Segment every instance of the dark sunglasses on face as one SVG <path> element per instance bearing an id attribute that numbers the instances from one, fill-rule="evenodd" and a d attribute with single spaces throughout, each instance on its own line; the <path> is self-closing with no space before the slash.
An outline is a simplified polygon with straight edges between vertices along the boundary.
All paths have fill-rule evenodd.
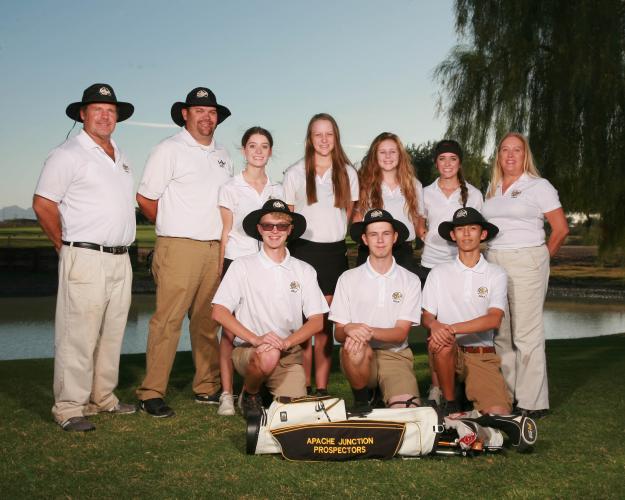
<path id="1" fill-rule="evenodd" d="M 273 231 L 274 227 L 276 230 L 280 232 L 284 232 L 288 230 L 291 225 L 292 224 L 284 223 L 279 223 L 275 224 L 271 223 L 259 223 L 260 227 L 265 231 Z"/>

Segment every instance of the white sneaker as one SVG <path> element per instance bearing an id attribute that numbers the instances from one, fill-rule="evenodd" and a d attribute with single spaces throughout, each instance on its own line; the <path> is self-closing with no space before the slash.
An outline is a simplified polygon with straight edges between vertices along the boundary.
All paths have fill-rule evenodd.
<path id="1" fill-rule="evenodd" d="M 428 401 L 432 401 L 436 403 L 438 405 L 440 405 L 442 400 L 442 392 L 439 387 L 431 385 L 429 389 L 428 400 Z"/>
<path id="2" fill-rule="evenodd" d="M 217 414 L 223 416 L 231 416 L 235 415 L 234 397 L 231 393 L 227 392 L 222 392 L 222 393 L 219 399 L 219 406 Z"/>

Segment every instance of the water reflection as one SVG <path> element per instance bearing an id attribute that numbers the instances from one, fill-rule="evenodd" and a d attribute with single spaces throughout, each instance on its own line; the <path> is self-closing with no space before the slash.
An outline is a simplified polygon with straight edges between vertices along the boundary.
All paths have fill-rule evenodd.
<path id="1" fill-rule="evenodd" d="M 34 297 L 32 298 L 0 298 L 0 359 L 44 358 L 54 356 L 54 319 L 55 297 Z M 594 303 L 586 301 L 547 301 L 545 309 L 545 328 L 548 339 L 578 338 L 613 334 L 625 332 L 625 304 Z M 145 352 L 149 320 L 154 308 L 155 297 L 151 295 L 135 295 L 133 299 L 122 350 L 123 353 L 141 353 Z M 188 331 L 188 322 L 186 318 L 178 350 L 190 350 L 190 341 Z"/>

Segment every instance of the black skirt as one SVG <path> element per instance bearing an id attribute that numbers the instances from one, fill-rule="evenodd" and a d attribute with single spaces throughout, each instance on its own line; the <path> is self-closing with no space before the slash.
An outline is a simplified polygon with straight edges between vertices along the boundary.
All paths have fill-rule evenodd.
<path id="1" fill-rule="evenodd" d="M 288 247 L 292 256 L 310 264 L 317 271 L 317 280 L 320 288 L 324 295 L 334 295 L 336 284 L 341 274 L 348 269 L 347 250 L 346 244 L 344 240 L 330 243 L 321 243 L 299 238 L 289 243 Z"/>

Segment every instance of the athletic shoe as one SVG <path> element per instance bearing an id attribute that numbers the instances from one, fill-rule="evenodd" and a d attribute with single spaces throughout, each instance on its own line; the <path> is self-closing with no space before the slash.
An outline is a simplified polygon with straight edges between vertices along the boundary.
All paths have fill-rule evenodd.
<path id="1" fill-rule="evenodd" d="M 234 396 L 230 393 L 225 391 L 220 395 L 219 402 L 219 408 L 217 414 L 221 416 L 231 416 L 235 415 Z"/>
<path id="2" fill-rule="evenodd" d="M 512 446 L 517 448 L 518 453 L 531 452 L 537 439 L 537 427 L 535 421 L 528 417 L 523 415 L 512 415 L 508 416 L 494 415 L 484 415 L 481 417 L 474 419 L 480 425 L 496 428 L 506 433 Z"/>
<path id="3" fill-rule="evenodd" d="M 323 389 L 317 388 L 315 393 L 314 396 L 319 397 L 324 397 L 329 396 L 327 389 Z"/>
<path id="4" fill-rule="evenodd" d="M 196 403 L 203 404 L 209 404 L 216 405 L 220 404 L 221 391 L 217 391 L 217 392 L 211 395 L 205 394 L 196 394 L 194 399 Z"/>
<path id="5" fill-rule="evenodd" d="M 516 413 L 530 418 L 533 420 L 539 420 L 548 416 L 550 411 L 547 409 L 531 410 L 527 410 L 516 406 Z"/>
<path id="6" fill-rule="evenodd" d="M 98 409 L 92 405 L 88 405 L 83 414 L 85 416 L 91 416 L 95 415 L 99 413 L 122 414 L 134 414 L 137 409 L 135 405 L 126 403 L 118 402 L 115 406 L 109 409 L 103 410 Z"/>
<path id="7" fill-rule="evenodd" d="M 354 401 L 353 406 L 348 410 L 348 414 L 352 416 L 365 416 L 372 411 L 372 407 L 369 401 Z"/>
<path id="8" fill-rule="evenodd" d="M 262 399 L 259 393 L 251 394 L 243 390 L 239 398 L 238 403 L 240 409 L 243 416 L 247 419 L 253 417 L 258 417 L 262 412 Z"/>
<path id="9" fill-rule="evenodd" d="M 172 408 L 169 407 L 162 398 L 152 398 L 146 400 L 140 401 L 139 408 L 143 411 L 147 413 L 151 416 L 157 418 L 166 418 L 173 417 L 175 413 Z"/>
<path id="10" fill-rule="evenodd" d="M 460 406 L 456 400 L 446 401 L 445 401 L 443 397 L 444 404 L 443 409 L 443 416 L 448 416 L 452 414 L 458 413 L 462 412 Z"/>
<path id="11" fill-rule="evenodd" d="M 436 405 L 436 406 L 440 405 L 443 400 L 442 392 L 438 386 L 431 385 L 428 392 L 428 397 L 427 399 L 431 407 Z"/>
<path id="12" fill-rule="evenodd" d="M 96 426 L 83 416 L 76 416 L 68 419 L 61 424 L 62 429 L 69 432 L 86 432 L 95 430 Z"/>

